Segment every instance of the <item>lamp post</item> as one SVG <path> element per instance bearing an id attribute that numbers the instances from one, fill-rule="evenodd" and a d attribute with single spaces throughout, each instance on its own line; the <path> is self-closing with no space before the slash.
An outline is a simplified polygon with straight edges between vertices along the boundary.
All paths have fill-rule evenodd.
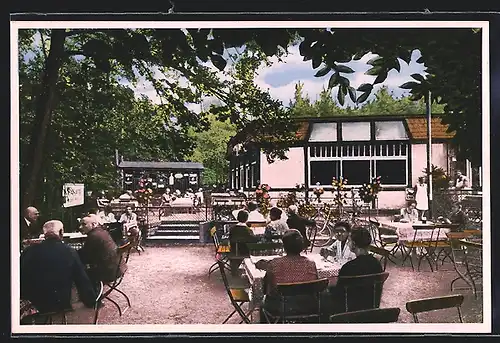
<path id="1" fill-rule="evenodd" d="M 433 213 L 432 209 L 433 197 L 433 191 L 432 168 L 432 138 L 431 115 L 431 103 L 432 105 L 431 93 L 429 90 L 426 99 L 426 104 L 427 126 L 427 138 L 428 136 L 427 145 L 427 164 L 428 186 L 427 190 L 428 194 L 428 209 L 429 213 L 427 217 L 432 218 Z"/>

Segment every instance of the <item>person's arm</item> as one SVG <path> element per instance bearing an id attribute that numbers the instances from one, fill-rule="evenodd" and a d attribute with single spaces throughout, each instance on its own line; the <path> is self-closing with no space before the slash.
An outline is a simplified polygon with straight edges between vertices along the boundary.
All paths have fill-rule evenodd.
<path id="1" fill-rule="evenodd" d="M 75 283 L 78 293 L 80 299 L 86 307 L 90 308 L 94 306 L 96 302 L 97 295 L 95 291 L 91 281 L 88 276 L 83 265 L 74 249 L 72 249 L 73 261 L 73 279 Z"/>

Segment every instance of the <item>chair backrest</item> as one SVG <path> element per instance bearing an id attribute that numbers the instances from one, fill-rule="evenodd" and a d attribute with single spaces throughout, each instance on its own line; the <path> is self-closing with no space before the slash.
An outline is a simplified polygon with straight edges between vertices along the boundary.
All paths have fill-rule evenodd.
<path id="1" fill-rule="evenodd" d="M 312 295 L 317 294 L 323 291 L 327 288 L 329 282 L 327 278 L 324 278 L 315 280 L 303 282 L 289 283 L 277 283 L 277 291 L 280 296 L 287 296 L 308 295 Z"/>
<path id="2" fill-rule="evenodd" d="M 216 253 L 219 246 L 220 244 L 219 239 L 217 233 L 217 229 L 214 225 L 210 230 L 210 235 L 212 238 Z"/>
<path id="3" fill-rule="evenodd" d="M 248 249 L 250 253 L 250 254 L 257 255 L 261 255 L 261 253 L 266 252 L 274 253 L 277 251 L 281 251 L 283 247 L 283 244 L 279 242 L 261 242 L 259 243 L 246 243 Z"/>
<path id="4" fill-rule="evenodd" d="M 130 253 L 132 246 L 131 242 L 125 242 L 117 248 L 117 250 L 119 257 L 120 261 L 119 266 L 122 262 L 123 261 L 124 263 L 128 263 Z"/>
<path id="5" fill-rule="evenodd" d="M 330 322 L 333 323 L 392 323 L 398 321 L 400 312 L 400 308 L 395 307 L 393 308 L 380 308 L 355 311 L 337 314 L 330 316 Z"/>
<path id="6" fill-rule="evenodd" d="M 246 223 L 248 227 L 264 227 L 268 224 L 267 223 L 266 221 L 247 221 L 247 223 Z"/>
<path id="7" fill-rule="evenodd" d="M 460 322 L 463 322 L 461 311 L 461 306 L 464 300 L 464 296 L 460 294 L 450 295 L 445 296 L 428 298 L 414 300 L 406 302 L 406 308 L 408 312 L 412 314 L 415 323 L 419 322 L 417 315 L 419 313 L 432 311 L 436 310 L 457 307 Z"/>
<path id="8" fill-rule="evenodd" d="M 383 285 L 389 276 L 389 272 L 383 272 L 381 273 L 352 276 L 339 277 L 337 285 L 341 285 L 344 290 L 345 311 L 347 312 L 379 307 L 382 295 Z"/>
<path id="9" fill-rule="evenodd" d="M 390 255 L 390 251 L 386 250 L 387 249 L 382 248 L 372 245 L 370 245 L 368 249 L 371 252 L 377 255 L 382 256 L 380 257 L 384 260 L 383 265 L 383 271 L 385 272 L 388 260 Z"/>

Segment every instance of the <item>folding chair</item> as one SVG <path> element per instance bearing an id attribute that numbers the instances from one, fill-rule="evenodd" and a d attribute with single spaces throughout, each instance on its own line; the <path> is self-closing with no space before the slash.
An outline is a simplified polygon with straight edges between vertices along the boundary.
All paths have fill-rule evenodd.
<path id="1" fill-rule="evenodd" d="M 103 285 L 107 287 L 107 290 L 102 292 L 101 296 L 98 300 L 98 303 L 101 303 L 104 299 L 106 299 L 113 303 L 117 308 L 119 312 L 119 316 L 121 316 L 131 307 L 131 303 L 129 298 L 123 291 L 118 288 L 123 280 L 125 274 L 127 269 L 127 264 L 129 259 L 131 248 L 131 243 L 127 242 L 118 248 L 119 260 L 115 275 L 117 276 L 114 281 L 108 282 L 103 282 Z M 118 292 L 126 298 L 127 306 L 123 311 L 118 303 L 109 297 L 114 291 Z M 94 322 L 96 324 L 98 320 L 100 305 L 97 303 L 95 311 Z M 124 263 L 124 269 L 122 273 L 120 273 L 120 266 Z"/>
<path id="2" fill-rule="evenodd" d="M 393 323 L 398 321 L 400 312 L 400 308 L 395 307 L 393 308 L 379 308 L 364 310 L 341 313 L 330 316 L 330 323 Z"/>
<path id="3" fill-rule="evenodd" d="M 460 294 L 455 295 L 451 295 L 445 296 L 420 299 L 406 302 L 406 308 L 408 312 L 412 314 L 413 319 L 415 323 L 419 323 L 418 319 L 417 314 L 437 310 L 451 308 L 455 307 L 457 309 L 460 322 L 463 323 L 463 320 L 461 310 L 461 306 L 464 300 L 464 296 Z"/>
<path id="4" fill-rule="evenodd" d="M 473 293 L 476 299 L 479 292 L 478 288 L 478 284 L 482 283 L 482 252 L 483 254 L 482 244 L 469 241 L 460 240 L 460 245 L 464 248 L 465 252 L 465 257 L 466 277 L 471 281 Z"/>
<path id="5" fill-rule="evenodd" d="M 413 253 L 414 251 L 420 254 L 417 260 L 418 264 L 417 271 L 420 271 L 420 266 L 423 259 L 425 258 L 429 264 L 431 271 L 434 271 L 433 264 L 431 258 L 428 253 L 429 241 L 417 240 L 417 235 L 419 230 L 424 230 L 423 228 L 413 227 L 414 235 L 412 240 L 403 242 L 402 245 L 407 251 L 403 259 L 402 265 L 404 266 L 405 262 L 409 258 L 413 272 L 415 270 L 413 262 Z M 432 235 L 431 240 L 432 242 Z"/>
<path id="6" fill-rule="evenodd" d="M 215 253 L 215 261 L 210 267 L 208 273 L 209 278 L 211 274 L 219 268 L 218 260 L 222 261 L 226 269 L 230 270 L 230 265 L 229 265 L 227 253 L 229 252 L 229 246 L 223 245 L 220 244 L 219 238 L 217 234 L 217 229 L 215 226 L 210 229 L 210 235 L 212 239 L 214 245 Z"/>
<path id="7" fill-rule="evenodd" d="M 277 284 L 277 292 L 281 300 L 281 310 L 277 313 L 272 313 L 263 307 L 262 312 L 265 318 L 268 323 L 277 323 L 281 321 L 283 323 L 294 323 L 316 319 L 317 319 L 320 324 L 322 315 L 321 306 L 321 293 L 327 288 L 329 281 L 327 278 L 324 278 L 311 281 L 291 283 L 283 283 Z M 312 313 L 307 313 L 289 314 L 287 311 L 287 302 L 297 296 L 309 296 L 314 297 L 317 301 L 317 310 Z"/>
<path id="8" fill-rule="evenodd" d="M 363 310 L 373 308 L 379 308 L 382 294 L 383 286 L 389 275 L 389 271 L 380 273 L 354 276 L 342 276 L 338 278 L 337 287 L 342 287 L 344 292 L 344 307 L 342 312 L 349 312 Z"/>
<path id="9" fill-rule="evenodd" d="M 225 269 L 225 262 L 219 259 L 217 261 L 219 265 L 218 269 L 220 270 L 223 282 L 231 303 L 233 305 L 234 309 L 225 319 L 222 324 L 225 324 L 236 313 L 240 314 L 241 319 L 240 324 L 244 322 L 248 324 L 251 322 L 249 317 L 253 312 L 255 308 L 250 308 L 246 313 L 242 308 L 242 304 L 250 304 L 250 300 L 248 292 L 245 288 L 235 288 L 230 286 L 226 273 Z"/>
<path id="10" fill-rule="evenodd" d="M 390 256 L 395 257 L 396 252 L 402 249 L 398 243 L 398 236 L 396 235 L 382 234 L 380 227 L 380 223 L 374 218 L 370 218 L 368 228 L 372 237 L 372 245 L 378 248 L 383 249 L 389 253 L 387 259 L 393 263 L 397 263 L 391 259 Z M 392 246 L 390 250 L 386 249 L 386 247 Z M 383 256 L 386 256 L 385 252 Z"/>
<path id="11" fill-rule="evenodd" d="M 391 257 L 390 251 L 383 248 L 372 245 L 370 245 L 368 249 L 369 249 L 369 251 L 376 255 L 379 255 L 380 257 L 379 261 L 382 263 L 383 267 L 383 271 L 385 272 L 387 264 L 387 261 L 390 260 L 390 255 Z"/>

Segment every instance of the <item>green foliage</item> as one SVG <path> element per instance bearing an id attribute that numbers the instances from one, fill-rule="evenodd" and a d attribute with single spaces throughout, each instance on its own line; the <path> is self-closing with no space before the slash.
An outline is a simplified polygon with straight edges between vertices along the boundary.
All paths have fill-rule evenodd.
<path id="1" fill-rule="evenodd" d="M 307 94 L 303 95 L 303 84 L 299 82 L 296 86 L 296 90 L 293 101 L 290 102 L 289 108 L 292 117 L 329 117 L 337 115 L 351 115 L 355 116 L 366 115 L 421 115 L 426 113 L 426 105 L 424 100 L 420 99 L 416 101 L 410 99 L 410 97 L 404 97 L 396 98 L 393 93 L 386 86 L 380 87 L 374 95 L 374 99 L 361 105 L 342 107 L 336 102 L 332 96 L 332 90 L 324 88 L 314 102 L 311 102 Z M 445 106 L 433 103 L 431 109 L 432 113 L 443 113 Z"/>
<path id="2" fill-rule="evenodd" d="M 432 180 L 433 192 L 438 192 L 443 190 L 448 189 L 451 178 L 446 172 L 443 168 L 432 165 L 431 167 L 431 171 L 430 176 L 431 174 Z M 423 172 L 425 177 L 428 177 L 429 173 L 427 168 L 426 168 L 421 172 Z"/>

